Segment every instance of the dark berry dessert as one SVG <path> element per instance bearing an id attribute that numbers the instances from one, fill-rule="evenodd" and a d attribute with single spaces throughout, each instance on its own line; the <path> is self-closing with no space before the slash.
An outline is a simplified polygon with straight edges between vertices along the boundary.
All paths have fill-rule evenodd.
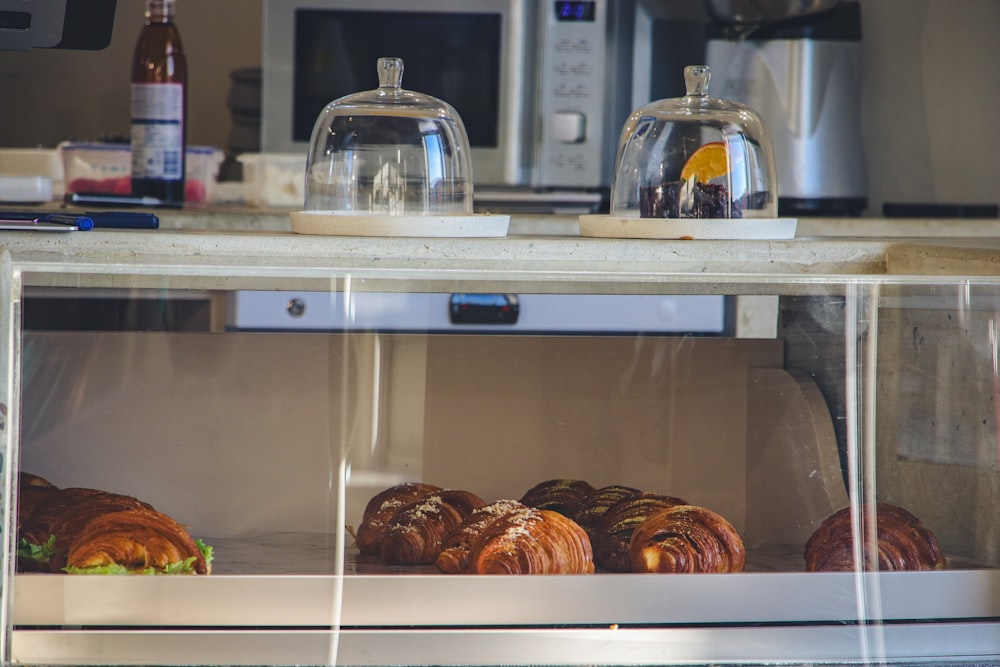
<path id="1" fill-rule="evenodd" d="M 742 207 L 738 201 L 730 201 L 729 192 L 724 185 L 712 183 L 695 182 L 689 196 L 691 201 L 682 207 L 683 189 L 684 181 L 675 181 L 656 186 L 649 186 L 641 190 L 639 205 L 641 218 L 688 218 L 715 219 L 738 218 L 743 217 Z"/>

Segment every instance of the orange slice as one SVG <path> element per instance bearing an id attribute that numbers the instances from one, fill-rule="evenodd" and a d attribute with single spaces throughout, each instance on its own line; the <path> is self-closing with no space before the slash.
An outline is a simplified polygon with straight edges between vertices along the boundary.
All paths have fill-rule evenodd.
<path id="1" fill-rule="evenodd" d="M 722 142 L 712 142 L 703 145 L 690 156 L 683 168 L 681 174 L 681 179 L 685 181 L 693 179 L 699 182 L 706 182 L 729 173 L 729 163 L 726 145 Z"/>

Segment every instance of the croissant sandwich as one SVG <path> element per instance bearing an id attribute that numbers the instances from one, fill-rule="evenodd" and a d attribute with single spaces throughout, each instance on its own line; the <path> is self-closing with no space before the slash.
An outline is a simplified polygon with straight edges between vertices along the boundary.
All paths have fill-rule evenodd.
<path id="1" fill-rule="evenodd" d="M 185 528 L 168 516 L 150 509 L 131 509 L 103 514 L 89 521 L 68 549 L 66 571 L 70 573 L 97 574 L 120 574 L 133 573 L 156 574 L 209 574 L 211 570 L 211 550 L 193 539 Z"/>
<path id="2" fill-rule="evenodd" d="M 946 568 L 946 559 L 933 532 L 926 527 L 916 516 L 901 507 L 887 503 L 877 503 L 875 507 L 876 525 L 876 544 L 867 543 L 871 536 L 866 534 L 864 538 L 866 542 L 862 551 L 863 562 L 860 569 L 887 571 L 910 570 L 933 570 Z M 836 512 L 823 521 L 806 543 L 804 554 L 807 571 L 852 571 L 857 569 L 854 553 L 854 546 L 850 506 Z M 861 507 L 862 518 L 866 515 L 869 507 Z"/>
<path id="3" fill-rule="evenodd" d="M 172 573 L 187 572 L 205 574 L 209 573 L 213 550 L 201 542 L 193 540 L 186 530 L 170 517 L 155 511 L 151 505 L 134 497 L 90 488 L 61 488 L 40 483 L 36 476 L 22 476 L 18 493 L 19 505 L 17 568 L 20 572 L 123 573 L 129 572 Z M 109 517 L 131 520 L 122 530 L 136 528 L 135 519 L 124 514 L 131 511 L 140 512 L 147 532 L 156 524 L 164 535 L 175 533 L 174 540 L 185 545 L 183 550 L 140 560 L 133 556 L 119 562 L 112 560 L 98 564 L 85 564 L 81 561 L 70 562 L 69 553 L 96 546 L 87 543 L 96 534 L 93 530 Z M 137 527 L 134 539 L 138 540 L 143 534 Z M 155 554 L 157 550 L 151 544 L 147 551 Z"/>

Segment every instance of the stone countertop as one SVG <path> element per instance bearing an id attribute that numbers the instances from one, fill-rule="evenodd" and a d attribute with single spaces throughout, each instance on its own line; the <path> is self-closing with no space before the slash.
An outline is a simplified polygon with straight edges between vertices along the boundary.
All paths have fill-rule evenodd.
<path id="1" fill-rule="evenodd" d="M 295 282 L 328 288 L 331 275 L 404 278 L 420 271 L 420 279 L 518 282 L 523 286 L 542 280 L 575 281 L 612 292 L 625 281 L 634 286 L 666 280 L 696 283 L 711 273 L 713 281 L 752 281 L 779 284 L 790 279 L 820 283 L 837 277 L 899 275 L 1000 277 L 1000 222 L 993 220 L 965 220 L 801 219 L 796 239 L 777 241 L 697 241 L 581 238 L 575 216 L 513 216 L 507 238 L 392 238 L 309 236 L 291 233 L 288 212 L 253 209 L 190 209 L 157 211 L 162 223 L 156 231 L 97 229 L 83 233 L 0 232 L 0 245 L 8 249 L 34 285 L 72 284 L 72 272 L 122 276 L 120 283 L 140 287 L 134 275 L 146 275 L 145 283 L 156 286 L 158 276 L 171 276 L 171 285 L 180 285 L 180 277 L 215 277 L 211 287 L 226 288 L 229 276 L 257 279 L 263 289 L 277 289 Z"/>
<path id="2" fill-rule="evenodd" d="M 885 218 L 859 217 L 855 218 L 798 218 L 797 238 L 975 238 L 1000 237 L 1000 219 Z M 172 210 L 160 212 L 162 229 L 210 230 L 219 231 L 290 231 L 289 211 L 285 210 L 238 207 Z M 533 235 L 579 236 L 577 215 L 516 214 L 511 216 L 510 236 Z"/>

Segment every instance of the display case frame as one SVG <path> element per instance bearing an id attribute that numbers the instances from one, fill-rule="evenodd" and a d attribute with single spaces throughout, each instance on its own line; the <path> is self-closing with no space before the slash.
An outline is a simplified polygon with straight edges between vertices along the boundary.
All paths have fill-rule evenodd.
<path id="1" fill-rule="evenodd" d="M 4 662 L 39 664 L 625 664 L 988 663 L 1000 660 L 1000 570 L 981 568 L 939 572 L 855 573 L 760 572 L 675 578 L 624 575 L 506 578 L 412 574 L 373 575 L 350 570 L 343 517 L 335 517 L 332 572 L 313 575 L 213 575 L 209 577 L 84 577 L 13 574 L 12 506 L 5 502 Z M 738 244 L 517 239 L 433 243 L 408 239 L 384 240 L 375 248 L 362 241 L 274 236 L 104 233 L 67 239 L 3 239 L 9 248 L 0 261 L 4 379 L 2 402 L 8 407 L 3 439 L 5 499 L 13 496 L 19 450 L 23 288 L 181 290 L 220 295 L 238 289 L 289 290 L 460 291 L 595 294 L 700 294 L 837 299 L 844 307 L 835 331 L 849 375 L 841 399 L 848 460 L 847 486 L 853 498 L 875 498 L 876 405 L 879 305 L 888 298 L 982 291 L 990 308 L 1000 282 L 991 270 L 996 254 L 992 249 L 889 242 L 750 242 Z"/>

